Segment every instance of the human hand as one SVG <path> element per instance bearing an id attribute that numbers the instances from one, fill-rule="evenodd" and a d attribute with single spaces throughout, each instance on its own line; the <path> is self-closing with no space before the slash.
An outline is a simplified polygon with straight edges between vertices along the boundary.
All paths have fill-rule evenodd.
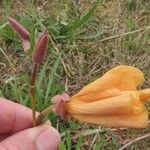
<path id="1" fill-rule="evenodd" d="M 57 149 L 60 142 L 60 136 L 57 130 L 49 125 L 43 125 L 36 127 L 32 128 L 32 114 L 31 109 L 7 100 L 3 98 L 0 98 L 0 150 L 55 150 Z"/>

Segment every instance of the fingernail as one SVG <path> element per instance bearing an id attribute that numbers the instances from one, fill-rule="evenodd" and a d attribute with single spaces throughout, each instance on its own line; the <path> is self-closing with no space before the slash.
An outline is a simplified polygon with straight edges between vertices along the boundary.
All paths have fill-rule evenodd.
<path id="1" fill-rule="evenodd" d="M 48 120 L 43 124 L 47 125 L 52 126 L 51 122 L 49 121 L 51 120 Z"/>
<path id="2" fill-rule="evenodd" d="M 60 137 L 58 131 L 52 127 L 49 127 L 47 128 L 40 133 L 36 139 L 36 144 L 37 150 L 50 150 L 48 149 L 53 150 L 57 150 L 60 142 Z"/>

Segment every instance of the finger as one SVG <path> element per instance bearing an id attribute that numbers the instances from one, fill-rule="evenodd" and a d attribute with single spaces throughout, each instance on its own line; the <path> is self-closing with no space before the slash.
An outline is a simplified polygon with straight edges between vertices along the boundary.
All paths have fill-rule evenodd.
<path id="1" fill-rule="evenodd" d="M 12 135 L 12 133 L 8 133 L 10 134 L 1 134 L 0 137 L 0 142 Z M 46 124 L 44 125 L 48 125 L 51 126 L 51 122 L 49 120 L 43 123 Z"/>
<path id="2" fill-rule="evenodd" d="M 60 142 L 60 137 L 58 131 L 54 128 L 50 126 L 46 125 L 42 125 L 44 126 L 39 126 L 34 128 L 30 128 L 17 133 L 1 142 L 0 145 L 0 150 L 35 150 L 55 150 L 57 149 Z"/>
<path id="3" fill-rule="evenodd" d="M 22 130 L 28 128 L 32 126 L 32 113 L 31 109 L 30 109 L 26 107 L 10 101 L 3 98 L 0 98 L 0 134 L 12 134 Z"/>
<path id="4" fill-rule="evenodd" d="M 11 135 L 3 134 L 5 135 L 0 135 L 0 142 L 7 138 L 7 137 Z"/>

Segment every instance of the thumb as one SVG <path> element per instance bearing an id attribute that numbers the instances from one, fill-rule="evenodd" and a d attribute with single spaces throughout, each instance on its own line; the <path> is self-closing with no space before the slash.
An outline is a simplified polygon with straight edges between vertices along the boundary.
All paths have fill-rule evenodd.
<path id="1" fill-rule="evenodd" d="M 0 143 L 0 150 L 20 150 L 57 150 L 58 146 L 60 142 L 60 136 L 58 132 L 55 128 L 52 127 L 47 125 L 43 125 L 36 127 L 27 129 L 17 133 L 4 140 Z"/>

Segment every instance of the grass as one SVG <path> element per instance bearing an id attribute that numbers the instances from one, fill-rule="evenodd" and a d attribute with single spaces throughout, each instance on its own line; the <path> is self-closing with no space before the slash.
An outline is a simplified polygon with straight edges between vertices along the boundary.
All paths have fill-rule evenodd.
<path id="1" fill-rule="evenodd" d="M 142 70 L 144 72 L 146 81 L 142 87 L 150 87 L 150 50 L 149 46 L 150 34 L 149 24 L 150 2 L 147 0 L 127 0 L 120 1 L 110 0 L 98 1 L 95 3 L 91 1 L 75 0 L 51 1 L 45 0 L 42 3 L 29 0 L 22 2 L 18 0 L 10 0 L 12 1 L 3 0 L 3 5 L 0 5 L 0 15 L 1 19 L 0 26 L 0 70 L 1 74 L 0 79 L 0 95 L 17 102 L 30 107 L 29 86 L 28 82 L 31 68 L 31 58 L 26 58 L 22 48 L 20 40 L 17 36 L 7 24 L 6 17 L 9 15 L 19 20 L 32 34 L 31 40 L 33 40 L 35 34 L 46 28 L 49 32 L 51 39 L 48 54 L 45 62 L 40 69 L 38 76 L 38 80 L 36 84 L 37 96 L 37 110 L 40 111 L 48 105 L 50 104 L 51 97 L 66 90 L 72 95 L 89 82 L 94 80 L 111 68 L 120 64 L 125 64 L 135 66 Z M 97 150 L 102 149 L 107 150 L 118 149 L 130 140 L 150 132 L 150 124 L 147 129 L 133 129 L 123 130 L 119 132 L 104 128 L 87 124 L 82 124 L 76 121 L 63 121 L 51 113 L 48 118 L 52 121 L 53 126 L 57 128 L 60 132 L 62 137 L 62 142 L 60 146 L 60 150 L 81 149 L 89 149 Z M 131 144 L 130 149 L 146 149 L 150 148 L 149 141 L 148 137 L 147 139 Z"/>

